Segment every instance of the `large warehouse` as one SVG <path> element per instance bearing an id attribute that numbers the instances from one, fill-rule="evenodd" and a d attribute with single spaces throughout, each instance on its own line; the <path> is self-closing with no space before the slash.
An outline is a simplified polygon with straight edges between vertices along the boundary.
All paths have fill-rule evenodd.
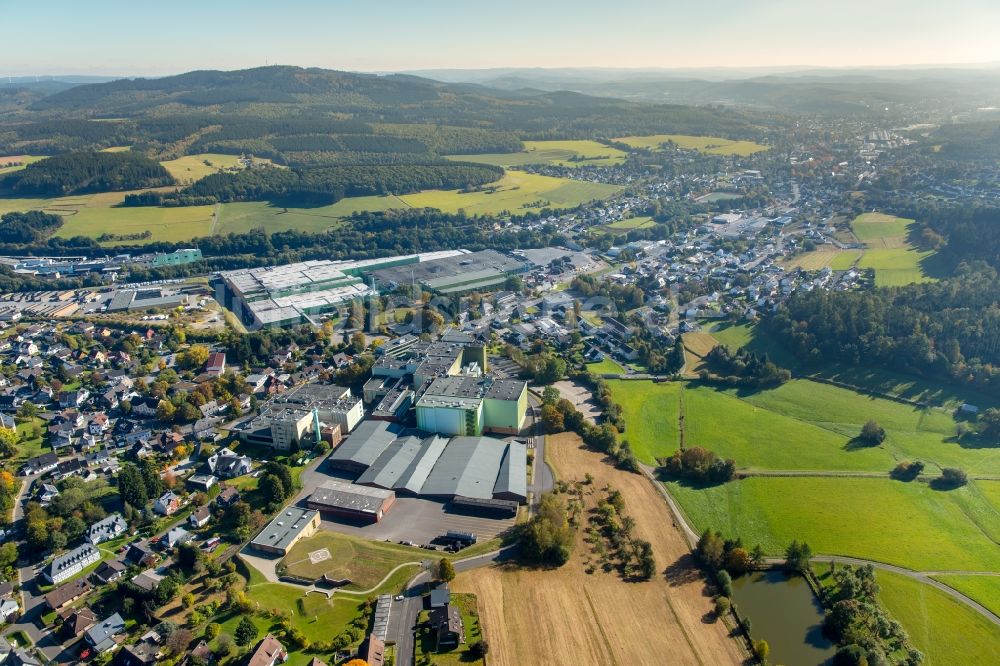
<path id="1" fill-rule="evenodd" d="M 316 323 L 314 317 L 335 311 L 345 303 L 374 294 L 374 290 L 364 282 L 366 277 L 376 270 L 403 266 L 419 266 L 423 263 L 449 259 L 467 253 L 455 250 L 354 261 L 313 260 L 284 265 L 220 272 L 218 285 L 222 291 L 220 302 L 231 309 L 248 327 L 255 329 L 272 326 L 286 326 L 304 323 Z"/>
<path id="2" fill-rule="evenodd" d="M 525 444 L 515 441 L 509 442 L 488 437 L 455 437 L 450 439 L 417 431 L 409 431 L 396 424 L 383 421 L 366 421 L 328 457 L 328 463 L 332 468 L 360 474 L 356 484 L 383 488 L 401 494 L 447 500 L 462 498 L 515 500 L 523 503 L 527 496 L 527 452 Z"/>
<path id="3" fill-rule="evenodd" d="M 530 268 L 529 264 L 512 256 L 493 250 L 484 250 L 476 252 L 467 252 L 420 262 L 420 264 L 388 267 L 373 270 L 371 274 L 379 284 L 392 288 L 397 285 L 418 284 L 425 289 L 438 294 L 459 294 L 471 291 L 490 289 L 501 286 L 509 276 L 527 272 Z"/>
<path id="4" fill-rule="evenodd" d="M 307 499 L 307 507 L 322 513 L 335 515 L 340 517 L 374 523 L 380 521 L 395 501 L 395 493 L 390 490 L 370 487 L 334 480 L 330 480 L 321 484 Z"/>

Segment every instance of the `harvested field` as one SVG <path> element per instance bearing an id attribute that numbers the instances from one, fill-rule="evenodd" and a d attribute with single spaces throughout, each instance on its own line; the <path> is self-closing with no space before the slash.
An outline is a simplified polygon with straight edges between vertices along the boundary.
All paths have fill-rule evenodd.
<path id="1" fill-rule="evenodd" d="M 598 664 L 738 664 L 745 657 L 723 623 L 713 621 L 711 599 L 704 594 L 705 583 L 694 566 L 681 533 L 670 527 L 671 518 L 662 498 L 644 476 L 620 471 L 603 462 L 601 454 L 582 449 L 577 435 L 561 434 L 549 438 L 548 454 L 561 479 L 580 479 L 588 472 L 594 476 L 594 489 L 609 485 L 623 493 L 627 513 L 636 521 L 635 536 L 651 542 L 659 569 L 668 573 L 648 582 L 623 582 L 617 573 L 584 572 L 588 553 L 581 528 L 571 561 L 557 570 L 535 570 L 496 566 L 461 573 L 452 585 L 455 591 L 476 593 L 479 601 L 479 612 L 490 651 L 490 666 L 536 663 L 538 654 L 548 655 L 547 663 L 559 665 Z"/>

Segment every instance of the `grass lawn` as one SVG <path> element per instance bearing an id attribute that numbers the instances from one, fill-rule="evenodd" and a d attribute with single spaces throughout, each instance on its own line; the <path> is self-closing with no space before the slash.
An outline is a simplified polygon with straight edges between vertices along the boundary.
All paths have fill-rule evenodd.
<path id="1" fill-rule="evenodd" d="M 980 575 L 937 575 L 935 579 L 959 591 L 987 608 L 996 614 L 1000 616 L 1000 576 Z"/>
<path id="2" fill-rule="evenodd" d="M 622 407 L 626 424 L 626 431 L 623 436 L 629 443 L 638 458 L 645 463 L 654 464 L 656 457 L 672 454 L 679 445 L 679 421 L 682 384 L 676 382 L 654 383 L 650 381 L 610 380 L 607 383 L 615 399 Z"/>
<path id="3" fill-rule="evenodd" d="M 931 489 L 927 484 L 863 478 L 765 478 L 757 477 L 701 489 L 668 482 L 669 491 L 677 498 L 696 530 L 719 529 L 728 537 L 742 537 L 746 544 L 760 544 L 768 554 L 779 555 L 794 538 L 808 542 L 815 553 L 852 556 L 895 564 L 918 570 L 999 570 L 1000 552 L 995 543 L 1000 514 L 985 504 L 973 486 L 945 492 Z M 980 524 L 985 519 L 989 534 Z"/>
<path id="4" fill-rule="evenodd" d="M 151 238 L 132 241 L 110 241 L 114 245 L 132 244 L 140 245 L 155 241 L 176 242 L 185 241 L 195 237 L 208 235 L 212 225 L 214 206 L 166 207 L 93 208 L 81 208 L 74 214 L 64 216 L 64 225 L 55 234 L 62 237 L 84 236 L 96 238 L 106 233 L 121 235 L 141 233 L 148 230 L 153 234 Z"/>
<path id="5" fill-rule="evenodd" d="M 857 250 L 841 250 L 831 246 L 823 246 L 813 251 L 794 256 L 783 264 L 788 268 L 801 268 L 808 271 L 813 271 L 828 267 L 835 270 L 846 270 L 853 266 L 862 253 Z"/>
<path id="6" fill-rule="evenodd" d="M 628 153 L 590 140 L 552 140 L 550 141 L 524 141 L 525 150 L 520 152 L 470 155 L 452 155 L 449 159 L 508 167 L 542 164 L 572 167 L 576 166 L 617 164 L 625 161 Z"/>
<path id="7" fill-rule="evenodd" d="M 544 208 L 570 208 L 589 201 L 606 198 L 621 190 L 619 186 L 572 180 L 509 170 L 502 179 L 486 186 L 494 189 L 464 193 L 459 190 L 427 190 L 414 194 L 400 195 L 400 199 L 408 206 L 437 208 L 447 213 L 454 213 L 462 209 L 469 214 L 496 214 L 506 210 L 512 213 L 536 212 Z"/>
<path id="8" fill-rule="evenodd" d="M 288 574 L 310 578 L 320 578 L 324 573 L 335 579 L 350 579 L 352 583 L 346 586 L 346 590 L 366 590 L 375 586 L 396 566 L 410 562 L 419 562 L 427 557 L 427 551 L 420 549 L 364 539 L 347 535 L 324 531 L 297 543 L 279 564 L 279 569 L 286 566 Z M 313 564 L 309 557 L 309 553 L 326 548 L 330 558 Z M 404 583 L 408 576 L 401 574 Z"/>
<path id="9" fill-rule="evenodd" d="M 586 368 L 589 372 L 597 375 L 608 374 L 624 374 L 625 370 L 623 367 L 610 357 L 605 357 L 602 361 L 598 362 L 587 363 Z"/>
<path id="10" fill-rule="evenodd" d="M 918 282 L 924 282 L 936 279 L 934 268 L 933 252 L 916 250 L 907 241 L 908 228 L 914 221 L 880 213 L 865 213 L 857 217 L 851 224 L 856 237 L 866 245 L 866 249 L 858 262 L 858 267 L 862 269 L 874 269 L 876 286 L 898 286 Z"/>
<path id="11" fill-rule="evenodd" d="M 878 571 L 877 576 L 881 589 L 880 599 L 893 617 L 899 621 L 907 631 L 914 645 L 924 653 L 926 666 L 966 666 L 995 664 L 1000 650 L 1000 629 L 974 611 L 940 591 L 928 585 L 890 572 Z"/>
<path id="12" fill-rule="evenodd" d="M 882 449 L 891 457 L 877 459 L 886 461 L 887 467 L 871 468 L 886 471 L 894 465 L 893 460 L 918 458 L 939 467 L 958 466 L 972 473 L 995 473 L 1000 467 L 1000 446 L 964 444 L 954 440 L 956 424 L 949 412 L 941 409 L 924 409 L 886 399 L 867 396 L 847 389 L 807 380 L 793 380 L 777 388 L 747 395 L 745 400 L 752 405 L 814 425 L 847 438 L 855 437 L 868 419 L 876 420 L 887 432 L 886 441 L 877 449 L 863 449 L 845 450 L 838 459 L 867 457 Z M 850 469 L 832 461 L 826 469 Z M 934 473 L 933 467 L 926 472 Z"/>
<path id="13" fill-rule="evenodd" d="M 663 143 L 672 142 L 682 149 L 693 150 L 711 154 L 747 156 L 757 152 L 768 150 L 768 147 L 751 141 L 744 141 L 715 137 L 683 135 L 659 134 L 658 135 L 622 137 L 614 140 L 636 148 L 655 150 L 659 149 Z"/>
<path id="14" fill-rule="evenodd" d="M 845 435 L 814 424 L 809 421 L 760 407 L 729 392 L 720 391 L 708 386 L 691 386 L 683 390 L 683 400 L 686 446 L 698 445 L 710 449 L 725 458 L 733 458 L 739 468 L 755 468 L 789 470 L 862 470 L 886 472 L 895 465 L 891 455 L 881 447 L 848 450 L 848 442 L 857 432 Z"/>
<path id="15" fill-rule="evenodd" d="M 624 232 L 636 229 L 650 228 L 656 224 L 651 217 L 645 216 L 639 216 L 616 221 L 606 226 L 605 228 L 612 231 L 619 231 Z"/>
<path id="16" fill-rule="evenodd" d="M 205 153 L 201 154 L 188 155 L 172 160 L 161 162 L 173 178 L 181 184 L 187 184 L 223 170 L 239 167 L 239 157 L 235 155 Z"/>
<path id="17" fill-rule="evenodd" d="M 29 421 L 16 424 L 16 429 L 18 433 L 22 438 L 29 437 L 33 426 L 38 425 L 41 437 L 24 439 L 18 444 L 17 459 L 20 460 L 35 457 L 49 451 L 50 447 L 46 446 L 43 441 L 45 420 L 37 417 Z"/>
<path id="18" fill-rule="evenodd" d="M 711 327 L 709 331 L 720 343 L 729 347 L 734 350 L 747 345 L 751 342 L 753 330 L 751 324 L 735 324 L 727 322 L 720 322 Z"/>
<path id="19" fill-rule="evenodd" d="M 267 202 L 239 202 L 222 204 L 215 233 L 221 235 L 232 233 L 245 233 L 253 229 L 262 228 L 269 232 L 273 232 L 294 229 L 309 232 L 321 232 L 341 224 L 344 218 L 356 212 L 367 211 L 383 211 L 395 208 L 400 209 L 409 207 L 394 195 L 382 196 L 348 197 L 328 206 L 309 208 L 288 208 L 277 206 Z"/>

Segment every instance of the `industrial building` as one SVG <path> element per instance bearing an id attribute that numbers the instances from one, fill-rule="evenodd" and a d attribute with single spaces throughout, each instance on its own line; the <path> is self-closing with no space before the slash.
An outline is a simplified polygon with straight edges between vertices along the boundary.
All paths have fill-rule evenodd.
<path id="1" fill-rule="evenodd" d="M 270 554 L 284 556 L 298 540 L 312 535 L 317 531 L 320 523 L 320 517 L 317 511 L 293 507 L 287 507 L 270 522 L 250 543 L 250 547 Z"/>
<path id="2" fill-rule="evenodd" d="M 267 446 L 283 451 L 306 448 L 324 438 L 335 446 L 340 440 L 341 436 L 353 430 L 361 421 L 364 415 L 362 400 L 351 395 L 349 388 L 319 384 L 307 384 L 275 397 L 261 408 L 259 415 L 240 426 L 239 436 L 242 441 Z"/>
<path id="3" fill-rule="evenodd" d="M 217 286 L 221 288 L 223 304 L 228 307 L 251 329 L 275 326 L 288 326 L 303 323 L 316 324 L 319 316 L 334 312 L 343 304 L 375 294 L 375 290 L 365 283 L 365 277 L 380 269 L 408 265 L 414 265 L 462 254 L 462 251 L 443 251 L 366 260 L 352 261 L 313 260 L 285 265 L 219 272 Z"/>
<path id="4" fill-rule="evenodd" d="M 527 382 L 520 380 L 500 380 L 489 377 L 459 376 L 436 377 L 416 403 L 417 426 L 422 430 L 460 436 L 475 436 L 487 432 L 515 434 L 523 427 L 527 411 Z"/>
<path id="5" fill-rule="evenodd" d="M 407 265 L 381 268 L 370 272 L 377 282 L 390 290 L 399 285 L 419 284 L 423 289 L 439 294 L 457 294 L 500 287 L 509 276 L 524 273 L 530 270 L 530 265 L 521 260 L 494 250 L 484 250 L 476 252 L 468 252 L 421 262 L 417 265 Z"/>
<path id="6" fill-rule="evenodd" d="M 143 310 L 155 308 L 173 308 L 187 305 L 190 300 L 190 295 L 174 290 L 154 288 L 140 290 L 126 289 L 117 291 L 112 298 L 107 308 L 108 312 Z"/>
<path id="7" fill-rule="evenodd" d="M 365 486 L 334 480 L 329 480 L 320 485 L 307 499 L 307 505 L 310 509 L 348 519 L 374 523 L 379 522 L 395 501 L 395 493 L 390 490 Z"/>
<path id="8" fill-rule="evenodd" d="M 438 435 L 406 429 L 397 424 L 380 421 L 366 421 L 329 456 L 326 462 L 331 468 L 359 475 L 354 483 L 392 490 L 398 494 L 427 497 L 447 501 L 461 498 L 525 501 L 527 494 L 527 450 L 523 443 L 486 437 L 456 437 L 449 439 Z"/>

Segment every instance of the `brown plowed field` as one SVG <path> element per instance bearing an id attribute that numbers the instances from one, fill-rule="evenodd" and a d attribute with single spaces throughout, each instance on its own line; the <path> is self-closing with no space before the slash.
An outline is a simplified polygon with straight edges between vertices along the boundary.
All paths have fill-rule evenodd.
<path id="1" fill-rule="evenodd" d="M 673 527 L 670 512 L 653 486 L 642 476 L 617 470 L 602 461 L 602 455 L 583 449 L 576 434 L 550 436 L 547 452 L 560 480 L 580 480 L 588 471 L 595 477 L 593 489 L 609 485 L 624 494 L 627 514 L 636 519 L 635 536 L 652 543 L 658 568 L 667 573 L 647 582 L 625 582 L 614 572 L 585 573 L 589 550 L 580 528 L 577 544 L 570 562 L 556 570 L 529 570 L 500 565 L 460 573 L 452 589 L 476 594 L 485 635 L 490 647 L 490 666 L 519 666 L 538 663 L 572 666 L 599 664 L 637 665 L 694 664 L 709 666 L 741 663 L 744 657 L 736 640 L 730 637 L 724 624 L 713 620 L 711 597 L 704 595 L 706 585 L 693 565 L 682 535 Z"/>

